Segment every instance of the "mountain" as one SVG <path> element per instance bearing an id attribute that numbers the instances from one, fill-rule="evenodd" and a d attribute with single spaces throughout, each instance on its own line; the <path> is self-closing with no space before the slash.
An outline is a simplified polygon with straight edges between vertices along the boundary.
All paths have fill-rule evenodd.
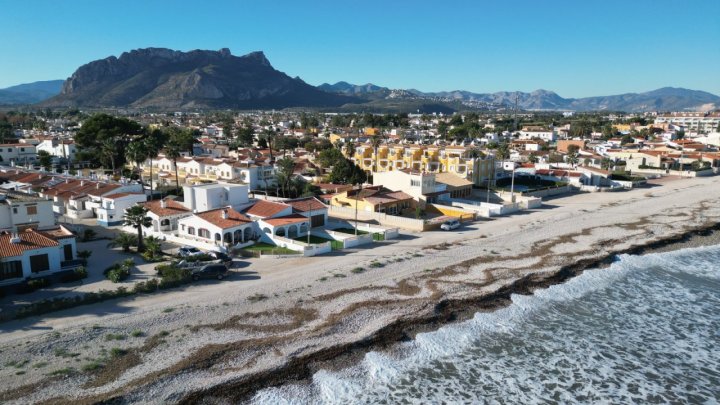
<path id="1" fill-rule="evenodd" d="M 63 80 L 52 80 L 48 81 L 41 81 L 9 87 L 0 90 L 0 105 L 23 104 L 34 104 L 59 94 L 62 88 Z"/>
<path id="2" fill-rule="evenodd" d="M 342 94 L 352 96 L 357 96 L 364 97 L 371 96 L 374 98 L 379 98 L 390 93 L 390 89 L 369 83 L 362 85 L 354 85 L 344 81 L 341 81 L 334 84 L 323 83 L 317 87 L 326 92 Z"/>
<path id="3" fill-rule="evenodd" d="M 665 87 L 660 89 L 643 93 L 631 93 L 602 97 L 589 97 L 572 100 L 568 108 L 576 110 L 610 110 L 635 112 L 648 111 L 671 111 L 694 110 L 707 111 L 720 107 L 720 97 L 707 92 L 680 88 Z"/>
<path id="4" fill-rule="evenodd" d="M 161 48 L 146 48 L 123 53 L 119 58 L 114 56 L 91 62 L 78 68 L 64 83 L 60 94 L 40 104 L 46 107 L 122 107 L 145 108 L 212 108 L 267 109 L 294 107 L 331 107 L 364 100 L 353 97 L 325 92 L 297 78 L 292 78 L 274 69 L 262 52 L 254 52 L 240 57 L 234 56 L 225 48 L 218 51 L 198 50 L 184 52 Z"/>
<path id="5" fill-rule="evenodd" d="M 421 99 L 438 103 L 458 102 L 466 107 L 485 108 L 513 107 L 517 99 L 518 108 L 526 110 L 623 111 L 631 112 L 696 110 L 707 111 L 720 107 L 720 97 L 707 92 L 669 87 L 643 93 L 630 93 L 619 95 L 579 98 L 564 98 L 551 91 L 545 90 L 537 90 L 530 93 L 518 92 L 474 93 L 460 90 L 440 92 L 423 92 L 415 89 L 401 90 L 390 90 L 384 87 L 372 92 L 370 85 L 358 86 L 343 82 L 339 82 L 334 85 L 322 84 L 321 89 L 342 94 L 361 94 L 365 98 L 376 101 L 383 99 Z"/>

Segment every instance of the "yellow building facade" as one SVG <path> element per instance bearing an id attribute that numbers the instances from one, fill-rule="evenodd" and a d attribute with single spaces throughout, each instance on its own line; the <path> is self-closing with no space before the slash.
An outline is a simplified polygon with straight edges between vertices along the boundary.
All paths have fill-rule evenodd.
<path id="1" fill-rule="evenodd" d="M 377 156 L 373 146 L 368 144 L 360 144 L 355 147 L 355 152 L 351 159 L 361 168 L 369 173 L 409 169 L 420 172 L 437 173 L 448 172 L 471 181 L 477 185 L 481 185 L 487 178 L 494 178 L 495 170 L 495 164 L 493 156 L 479 157 L 473 157 L 473 149 L 459 146 L 381 145 L 377 147 Z"/>

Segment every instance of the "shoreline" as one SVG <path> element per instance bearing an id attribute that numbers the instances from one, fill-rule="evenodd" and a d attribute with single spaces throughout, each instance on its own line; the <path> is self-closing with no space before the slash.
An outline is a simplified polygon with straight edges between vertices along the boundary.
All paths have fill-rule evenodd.
<path id="1" fill-rule="evenodd" d="M 191 393 L 183 397 L 178 403 L 188 405 L 198 403 L 208 398 L 229 400 L 235 403 L 249 401 L 259 390 L 291 384 L 307 384 L 311 382 L 312 375 L 320 369 L 339 370 L 349 367 L 370 351 L 380 351 L 385 350 L 398 343 L 414 339 L 417 334 L 436 330 L 440 327 L 466 321 L 479 312 L 492 312 L 512 304 L 511 294 L 530 295 L 537 290 L 564 283 L 588 270 L 608 268 L 618 255 L 633 255 L 638 256 L 655 253 L 662 253 L 704 246 L 720 245 L 720 222 L 690 230 L 680 234 L 610 253 L 600 258 L 586 259 L 562 267 L 555 272 L 547 275 L 530 274 L 492 293 L 464 299 L 443 299 L 435 304 L 435 315 L 399 320 L 382 328 L 372 335 L 346 345 L 331 347 L 293 359 L 281 367 L 246 377 L 238 381 Z"/>
<path id="2" fill-rule="evenodd" d="M 244 271 L 252 270 L 258 277 L 218 283 L 208 282 L 165 293 L 100 303 L 90 313 L 80 309 L 62 311 L 51 317 L 34 318 L 0 325 L 0 377 L 7 379 L 0 401 L 11 403 L 196 403 L 218 403 L 246 401 L 262 388 L 306 382 L 320 369 L 336 370 L 358 363 L 368 351 L 391 349 L 397 344 L 447 324 L 463 321 L 482 311 L 491 311 L 510 304 L 511 293 L 529 294 L 538 289 L 563 282 L 585 270 L 609 265 L 619 253 L 642 254 L 720 243 L 720 177 L 668 181 L 621 193 L 577 194 L 551 199 L 545 207 L 520 215 L 479 222 L 453 233 L 439 232 L 403 235 L 400 239 L 341 254 L 299 259 L 293 258 L 252 262 Z M 98 362 L 99 368 L 85 368 Z"/>

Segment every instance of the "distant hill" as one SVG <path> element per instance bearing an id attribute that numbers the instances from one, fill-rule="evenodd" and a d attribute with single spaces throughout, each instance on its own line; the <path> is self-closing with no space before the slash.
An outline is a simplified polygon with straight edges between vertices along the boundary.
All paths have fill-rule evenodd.
<path id="1" fill-rule="evenodd" d="M 147 108 L 212 108 L 265 109 L 295 107 L 328 107 L 363 101 L 357 98 L 325 92 L 307 84 L 298 78 L 292 78 L 274 69 L 262 52 L 254 52 L 240 57 L 232 55 L 228 49 L 218 51 L 198 50 L 184 52 L 161 48 L 146 48 L 123 53 L 119 58 L 113 56 L 81 66 L 63 85 L 60 94 L 43 102 L 40 106 L 55 107 L 124 107 Z"/>
<path id="2" fill-rule="evenodd" d="M 59 94 L 62 88 L 63 80 L 52 80 L 48 81 L 40 81 L 26 84 L 22 84 L 5 88 L 0 90 L 0 105 L 25 104 L 34 104 Z"/>
<path id="3" fill-rule="evenodd" d="M 458 102 L 467 107 L 488 108 L 509 107 L 514 106 L 517 98 L 518 108 L 527 110 L 619 111 L 635 112 L 654 111 L 711 110 L 720 107 L 720 97 L 707 92 L 677 88 L 667 87 L 644 93 L 630 93 L 619 95 L 579 98 L 564 98 L 551 91 L 545 90 L 537 90 L 530 93 L 518 92 L 474 93 L 460 90 L 441 92 L 423 92 L 415 89 L 401 90 L 392 90 L 372 85 L 356 86 L 343 81 L 332 85 L 324 84 L 318 87 L 324 90 L 344 94 L 360 94 L 364 97 L 375 101 L 383 99 L 421 99 L 438 103 Z"/>

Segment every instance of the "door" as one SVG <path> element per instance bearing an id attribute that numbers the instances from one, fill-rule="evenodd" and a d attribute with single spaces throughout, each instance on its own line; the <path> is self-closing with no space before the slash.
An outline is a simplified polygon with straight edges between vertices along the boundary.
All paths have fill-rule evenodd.
<path id="1" fill-rule="evenodd" d="M 313 228 L 316 227 L 324 226 L 325 222 L 325 218 L 322 214 L 320 215 L 313 215 L 311 218 L 311 224 Z"/>
<path id="2" fill-rule="evenodd" d="M 64 245 L 64 260 L 67 261 L 73 260 L 72 245 Z"/>

